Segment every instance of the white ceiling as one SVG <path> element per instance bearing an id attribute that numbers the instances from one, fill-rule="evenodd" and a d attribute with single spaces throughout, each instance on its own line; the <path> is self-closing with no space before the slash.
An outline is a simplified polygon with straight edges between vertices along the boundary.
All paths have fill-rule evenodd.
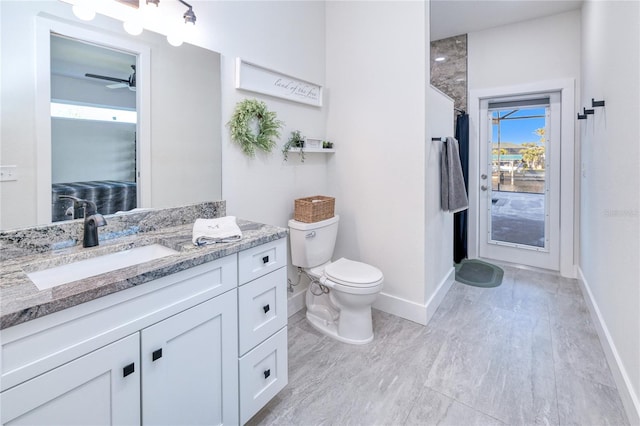
<path id="1" fill-rule="evenodd" d="M 99 74 L 122 79 L 127 79 L 132 72 L 131 65 L 136 65 L 136 57 L 126 53 L 59 36 L 51 36 L 51 74 L 84 79 L 105 85 L 109 83 L 102 80 L 98 80 L 85 77 L 85 73 Z"/>
<path id="2" fill-rule="evenodd" d="M 567 11 L 581 8 L 583 0 L 430 0 L 430 33 L 432 41 L 509 24 L 561 13 Z"/>

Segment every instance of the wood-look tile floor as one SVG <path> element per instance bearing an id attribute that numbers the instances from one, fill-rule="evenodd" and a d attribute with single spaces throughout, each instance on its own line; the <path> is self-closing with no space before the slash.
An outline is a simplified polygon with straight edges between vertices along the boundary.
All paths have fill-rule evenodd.
<path id="1" fill-rule="evenodd" d="M 589 312 L 576 280 L 566 279 L 553 274 L 504 266 L 505 274 L 502 286 L 486 289 L 455 283 L 426 327 L 377 310 L 373 311 L 374 341 L 368 345 L 358 346 L 341 343 L 314 331 L 301 311 L 289 318 L 289 385 L 250 420 L 249 425 L 586 425 L 627 425 L 628 421 Z"/>

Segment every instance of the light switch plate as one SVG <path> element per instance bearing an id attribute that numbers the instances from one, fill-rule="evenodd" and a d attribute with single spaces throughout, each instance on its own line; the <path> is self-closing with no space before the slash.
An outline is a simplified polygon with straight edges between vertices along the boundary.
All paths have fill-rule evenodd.
<path id="1" fill-rule="evenodd" d="M 8 165 L 6 166 L 0 166 L 0 181 L 15 181 L 17 180 L 17 176 L 16 172 L 17 166 L 15 165 Z"/>

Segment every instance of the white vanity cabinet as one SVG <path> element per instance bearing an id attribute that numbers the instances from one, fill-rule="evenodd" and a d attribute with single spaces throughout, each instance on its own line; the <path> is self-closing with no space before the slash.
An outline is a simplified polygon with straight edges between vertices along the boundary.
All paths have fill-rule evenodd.
<path id="1" fill-rule="evenodd" d="M 238 424 L 237 349 L 237 254 L 211 262 L 207 263 L 40 318 L 2 330 L 2 391 L 0 398 L 2 424 Z"/>
<path id="2" fill-rule="evenodd" d="M 287 358 L 287 320 L 286 267 L 287 263 L 286 240 L 281 239 L 239 253 L 238 325 L 239 335 L 239 363 L 240 423 L 244 424 L 288 383 Z"/>
<path id="3" fill-rule="evenodd" d="M 235 327 L 230 326 L 236 316 L 236 290 L 232 290 L 164 320 L 32 379 L 2 393 L 2 424 L 42 425 L 51 423 L 87 425 L 102 424 L 140 424 L 147 425 L 170 424 L 233 424 L 237 422 L 237 380 Z"/>
<path id="4" fill-rule="evenodd" d="M 2 330 L 0 336 L 0 419 L 2 424 L 141 424 L 146 425 L 169 424 L 243 424 L 287 384 L 286 299 L 286 239 L 283 238 L 44 316 Z"/>

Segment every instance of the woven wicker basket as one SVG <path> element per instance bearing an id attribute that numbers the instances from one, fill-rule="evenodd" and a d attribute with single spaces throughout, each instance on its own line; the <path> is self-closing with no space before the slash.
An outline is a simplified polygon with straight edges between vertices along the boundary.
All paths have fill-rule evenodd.
<path id="1" fill-rule="evenodd" d="M 309 223 L 316 222 L 334 217 L 335 198 L 319 195 L 305 198 L 296 199 L 294 206 L 294 219 L 301 222 Z"/>

